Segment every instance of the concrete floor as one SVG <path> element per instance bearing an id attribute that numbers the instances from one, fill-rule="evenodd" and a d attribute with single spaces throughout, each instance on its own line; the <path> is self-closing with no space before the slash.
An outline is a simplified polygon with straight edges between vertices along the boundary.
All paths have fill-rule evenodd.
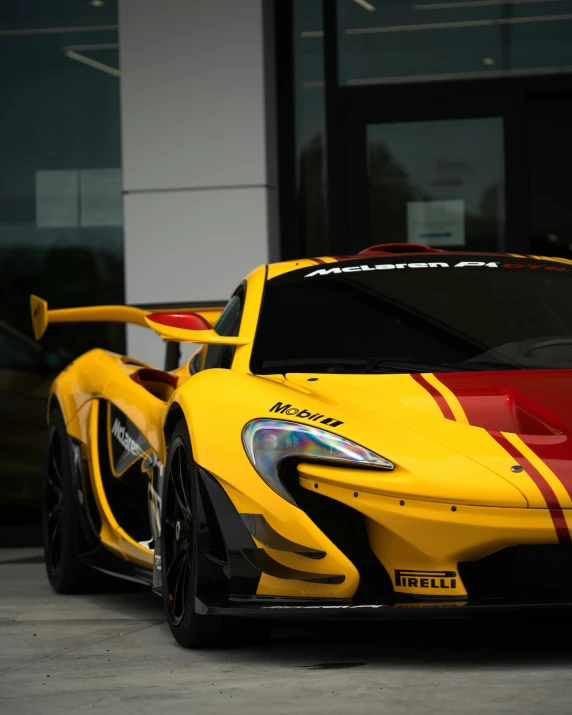
<path id="1" fill-rule="evenodd" d="M 3 715 L 84 713 L 186 715 L 285 715 L 366 713 L 412 715 L 433 713 L 459 715 L 470 713 L 572 715 L 571 621 L 529 620 L 492 622 L 446 621 L 355 624 L 330 624 L 319 628 L 294 626 L 276 631 L 268 645 L 202 652 L 186 651 L 175 645 L 163 616 L 161 601 L 153 594 L 140 591 L 72 597 L 56 596 L 48 586 L 39 552 L 33 549 L 0 550 L 0 711 Z"/>

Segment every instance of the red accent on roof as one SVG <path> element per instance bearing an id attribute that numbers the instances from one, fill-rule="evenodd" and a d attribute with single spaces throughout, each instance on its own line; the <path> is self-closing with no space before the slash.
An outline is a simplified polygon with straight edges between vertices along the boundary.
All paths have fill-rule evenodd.
<path id="1" fill-rule="evenodd" d="M 147 319 L 162 325 L 187 330 L 212 330 L 211 324 L 204 318 L 200 314 L 192 312 L 184 313 L 155 313 L 147 315 Z"/>
<path id="2" fill-rule="evenodd" d="M 471 256 L 506 257 L 513 257 L 505 253 L 501 253 L 490 251 L 467 251 L 459 250 L 451 251 L 443 249 L 434 249 L 442 255 L 453 256 Z M 352 260 L 361 260 L 365 256 L 367 257 L 369 249 L 365 249 L 361 254 L 349 255 L 342 255 L 332 256 L 337 262 Z M 369 255 L 374 256 L 389 256 L 398 254 L 382 251 L 372 251 Z M 417 246 L 415 251 L 407 255 L 427 255 L 427 250 L 420 250 Z M 544 260 L 551 261 L 550 257 L 545 257 Z M 530 258 L 530 255 L 523 258 Z"/>
<path id="3" fill-rule="evenodd" d="M 359 255 L 374 253 L 403 254 L 434 253 L 444 253 L 444 250 L 421 244 L 399 243 L 390 243 L 386 244 L 378 244 L 367 248 L 361 251 Z"/>

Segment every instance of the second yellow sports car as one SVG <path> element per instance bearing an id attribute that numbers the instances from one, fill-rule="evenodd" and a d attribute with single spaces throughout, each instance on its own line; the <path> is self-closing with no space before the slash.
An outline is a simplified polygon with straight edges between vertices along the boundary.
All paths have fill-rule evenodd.
<path id="1" fill-rule="evenodd" d="M 39 340 L 49 323 L 65 321 L 121 321 L 150 327 L 166 340 L 166 365 L 161 368 L 102 350 L 92 350 L 74 361 L 53 383 L 48 406 L 49 431 L 44 484 L 44 535 L 48 578 L 58 592 L 78 591 L 111 574 L 146 583 L 162 595 L 170 627 L 179 644 L 195 647 L 209 643 L 227 627 L 227 616 L 267 618 L 373 618 L 425 612 L 467 615 L 476 609 L 572 602 L 572 313 L 572 263 L 563 259 L 447 252 L 424 246 L 397 244 L 371 247 L 358 255 L 297 260 L 258 267 L 240 284 L 228 302 L 161 307 L 115 306 L 52 310 L 38 297 L 30 299 L 35 335 Z M 202 346 L 189 362 L 178 365 L 178 343 L 193 342 Z"/>

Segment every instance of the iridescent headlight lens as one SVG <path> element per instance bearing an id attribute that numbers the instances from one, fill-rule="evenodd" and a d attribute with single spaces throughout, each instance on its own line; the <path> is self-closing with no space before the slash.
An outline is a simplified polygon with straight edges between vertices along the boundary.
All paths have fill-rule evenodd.
<path id="1" fill-rule="evenodd" d="M 286 499 L 293 503 L 292 499 L 280 481 L 278 467 L 281 460 L 288 457 L 311 460 L 329 461 L 341 464 L 351 464 L 390 470 L 396 466 L 389 461 L 357 444 L 327 431 L 293 422 L 269 419 L 259 419 L 248 423 L 243 430 L 243 445 L 250 460 L 261 477 L 277 492 Z"/>

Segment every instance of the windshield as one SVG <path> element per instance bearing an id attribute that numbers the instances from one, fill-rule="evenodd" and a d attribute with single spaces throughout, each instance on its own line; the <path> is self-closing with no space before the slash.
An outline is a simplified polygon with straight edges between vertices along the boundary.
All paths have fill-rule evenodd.
<path id="1" fill-rule="evenodd" d="M 251 362 L 252 371 L 259 374 L 294 372 L 320 372 L 365 373 L 558 368 L 572 368 L 572 266 L 547 260 L 491 255 L 432 254 L 429 258 L 425 255 L 354 259 L 299 269 L 267 281 Z"/>

